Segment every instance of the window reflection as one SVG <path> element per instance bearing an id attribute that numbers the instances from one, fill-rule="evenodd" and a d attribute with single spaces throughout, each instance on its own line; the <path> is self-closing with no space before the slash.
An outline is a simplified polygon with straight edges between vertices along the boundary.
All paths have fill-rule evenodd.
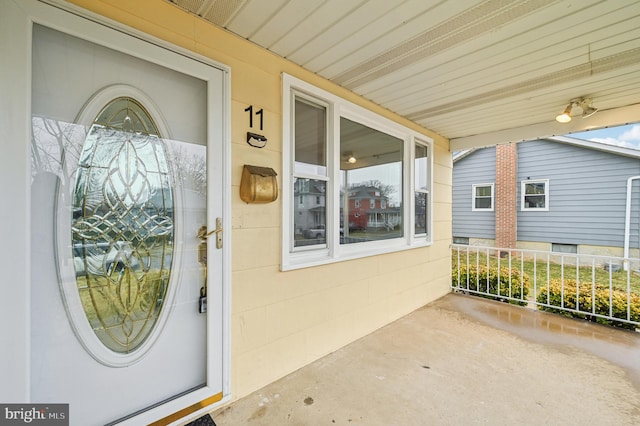
<path id="1" fill-rule="evenodd" d="M 326 244 L 326 207 L 325 203 L 326 197 L 326 182 L 320 180 L 296 178 L 294 181 L 294 212 L 295 246 L 297 247 L 320 244 Z"/>
<path id="2" fill-rule="evenodd" d="M 295 156 L 293 221 L 294 247 L 299 247 L 317 245 L 326 245 L 327 240 L 326 229 L 326 201 L 327 175 L 326 108 L 304 99 L 295 99 Z"/>
<path id="3" fill-rule="evenodd" d="M 414 164 L 415 178 L 415 186 L 416 190 L 428 190 L 428 156 L 427 147 L 423 145 L 415 144 L 415 160 Z"/>
<path id="4" fill-rule="evenodd" d="M 416 235 L 425 234 L 427 231 L 427 213 L 428 193 L 415 192 L 415 226 L 414 232 Z"/>
<path id="5" fill-rule="evenodd" d="M 415 189 L 414 198 L 415 196 L 414 205 L 414 235 L 423 235 L 427 234 L 427 211 L 429 192 L 428 147 L 417 143 L 414 150 L 414 171 L 415 175 L 414 184 Z"/>
<path id="6" fill-rule="evenodd" d="M 341 118 L 340 123 L 341 181 L 340 225 L 341 243 L 347 244 L 403 237 L 403 201 L 402 197 L 403 149 L 403 140 L 394 137 L 345 118 Z"/>
<path id="7" fill-rule="evenodd" d="M 107 128 L 101 125 L 85 126 L 42 117 L 32 117 L 32 194 L 38 205 L 38 220 L 51 220 L 50 213 L 58 203 L 57 215 L 68 220 L 57 224 L 56 254 L 61 288 L 70 319 L 81 340 L 91 342 L 95 336 L 108 351 L 119 354 L 132 353 L 156 334 L 152 332 L 168 313 L 167 306 L 175 295 L 171 288 L 170 271 L 175 263 L 174 242 L 177 236 L 169 221 L 176 218 L 174 190 L 187 195 L 199 206 L 204 204 L 206 195 L 206 146 L 159 138 L 153 135 Z M 134 168 L 109 167 L 109 157 L 116 157 L 116 164 L 134 165 L 138 161 L 145 163 Z M 85 340 L 83 329 L 91 333 L 89 340 Z M 197 211 L 197 215 L 204 220 L 204 211 Z M 127 190 L 118 194 L 114 193 L 126 186 Z"/>
<path id="8" fill-rule="evenodd" d="M 130 353 L 140 346 L 150 334 L 158 319 L 166 298 L 173 255 L 174 205 L 164 145 L 151 118 L 137 102 L 128 98 L 117 98 L 103 109 L 90 129 L 80 156 L 72 199 L 72 251 L 78 291 L 86 316 L 95 334 L 106 347 L 117 353 Z"/>
<path id="9" fill-rule="evenodd" d="M 295 172 L 309 174 L 326 175 L 326 108 L 322 106 L 316 105 L 304 100 L 298 99 L 295 102 Z"/>

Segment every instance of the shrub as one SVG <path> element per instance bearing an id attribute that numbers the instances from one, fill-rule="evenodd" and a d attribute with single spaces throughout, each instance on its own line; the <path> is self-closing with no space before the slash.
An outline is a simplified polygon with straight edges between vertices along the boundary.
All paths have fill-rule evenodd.
<path id="1" fill-rule="evenodd" d="M 576 287 L 576 280 L 564 280 L 564 305 L 562 305 L 563 296 L 562 291 L 562 280 L 558 279 L 550 280 L 549 286 L 541 287 L 540 292 L 537 296 L 537 302 L 549 305 L 571 309 L 578 310 L 579 312 L 570 312 L 547 306 L 537 306 L 540 310 L 557 313 L 568 317 L 585 319 L 602 324 L 633 330 L 637 327 L 637 325 L 595 316 L 593 313 L 606 316 L 610 316 L 610 288 L 596 283 L 594 291 L 590 282 L 581 283 Z M 615 318 L 627 319 L 627 302 L 628 296 L 626 291 L 611 289 L 611 316 Z M 631 292 L 629 300 L 630 320 L 640 324 L 640 295 Z M 595 307 L 592 305 L 595 292 Z"/>
<path id="2" fill-rule="evenodd" d="M 529 290 L 529 277 L 515 269 L 491 267 L 471 265 L 462 265 L 458 268 L 455 264 L 452 271 L 452 285 L 458 289 L 464 291 L 468 290 L 470 294 L 478 296 L 497 300 L 506 301 L 513 304 L 523 305 L 527 304 L 526 298 Z"/>

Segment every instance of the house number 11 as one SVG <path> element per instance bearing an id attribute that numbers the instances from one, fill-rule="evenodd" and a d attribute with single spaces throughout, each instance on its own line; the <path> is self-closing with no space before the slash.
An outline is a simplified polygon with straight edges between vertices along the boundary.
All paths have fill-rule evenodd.
<path id="1" fill-rule="evenodd" d="M 253 118 L 254 114 L 253 109 L 253 105 L 250 105 L 250 106 L 244 109 L 244 111 L 249 113 L 249 127 L 253 129 Z M 261 130 L 263 130 L 263 110 L 261 107 L 261 109 L 255 112 L 255 115 L 260 117 L 260 121 L 259 128 Z"/>

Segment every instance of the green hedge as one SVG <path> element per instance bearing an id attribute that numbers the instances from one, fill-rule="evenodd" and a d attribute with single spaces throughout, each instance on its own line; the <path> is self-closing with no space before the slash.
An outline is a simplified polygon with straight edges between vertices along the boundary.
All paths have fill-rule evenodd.
<path id="1" fill-rule="evenodd" d="M 602 318 L 592 315 L 593 290 L 590 282 L 581 283 L 576 290 L 576 280 L 564 280 L 564 307 L 586 313 L 569 312 L 552 307 L 538 306 L 540 310 L 557 313 L 569 317 L 585 319 L 599 323 L 632 330 L 638 326 L 629 323 Z M 562 282 L 559 278 L 550 281 L 549 286 L 541 287 L 537 298 L 537 302 L 559 307 L 562 306 Z M 610 316 L 610 291 L 608 286 L 595 284 L 595 314 Z M 627 319 L 627 292 L 613 288 L 611 295 L 612 316 L 616 318 Z M 630 293 L 630 321 L 640 322 L 640 296 L 634 293 Z"/>
<path id="2" fill-rule="evenodd" d="M 491 267 L 471 265 L 462 265 L 458 268 L 455 264 L 452 270 L 452 286 L 456 287 L 463 291 L 469 290 L 488 294 L 478 294 L 470 292 L 469 294 L 492 299 L 506 301 L 513 304 L 524 305 L 528 305 L 526 300 L 529 290 L 529 277 L 525 274 L 521 274 L 519 270 L 503 267 L 498 271 L 498 267 Z"/>

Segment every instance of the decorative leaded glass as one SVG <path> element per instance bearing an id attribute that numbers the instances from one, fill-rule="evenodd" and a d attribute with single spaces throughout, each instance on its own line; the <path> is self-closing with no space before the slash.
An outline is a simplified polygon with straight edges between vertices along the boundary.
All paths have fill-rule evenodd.
<path id="1" fill-rule="evenodd" d="M 166 153 L 156 125 L 141 104 L 129 97 L 121 97 L 110 102 L 98 115 L 90 129 L 81 154 L 73 192 L 72 245 L 77 286 L 83 308 L 92 329 L 102 343 L 116 353 L 130 353 L 140 346 L 152 332 L 163 308 L 168 288 L 173 255 L 174 221 L 174 206 Z"/>

